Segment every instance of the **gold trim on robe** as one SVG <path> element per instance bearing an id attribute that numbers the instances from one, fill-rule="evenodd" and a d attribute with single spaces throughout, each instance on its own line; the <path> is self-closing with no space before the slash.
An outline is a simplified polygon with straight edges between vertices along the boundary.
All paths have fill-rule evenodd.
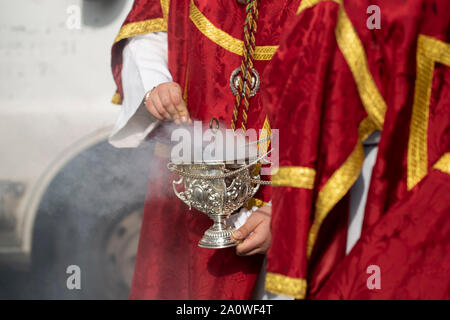
<path id="1" fill-rule="evenodd" d="M 334 172 L 319 192 L 318 195 L 315 206 L 315 215 L 314 220 L 309 231 L 307 243 L 307 256 L 310 257 L 319 233 L 321 225 L 332 209 L 347 193 L 353 185 L 358 177 L 364 160 L 364 154 L 362 144 L 359 139 L 354 149 L 341 167 Z"/>
<path id="2" fill-rule="evenodd" d="M 430 100 L 435 63 L 438 62 L 450 67 L 450 44 L 446 43 L 434 38 L 419 34 L 417 50 L 417 71 L 414 98 L 410 128 L 410 134 L 408 144 L 407 173 L 407 186 L 408 190 L 412 189 L 428 172 L 428 125 Z"/>
<path id="3" fill-rule="evenodd" d="M 297 15 L 298 15 L 303 11 L 316 5 L 317 3 L 326 1 L 328 0 L 302 0 L 299 6 L 297 11 Z M 337 3 L 340 4 L 339 0 L 329 0 Z"/>
<path id="4" fill-rule="evenodd" d="M 351 22 L 346 13 L 343 5 L 341 3 L 335 32 L 338 45 L 352 73 L 362 102 L 366 111 L 380 131 L 383 126 L 387 106 L 376 85 L 370 72 L 364 48 Z"/>
<path id="5" fill-rule="evenodd" d="M 434 169 L 441 171 L 445 173 L 450 174 L 450 152 L 446 152 L 433 166 L 433 170 Z"/>
<path id="6" fill-rule="evenodd" d="M 377 87 L 370 72 L 364 48 L 351 22 L 346 13 L 341 0 L 302 0 L 297 12 L 299 14 L 306 9 L 312 7 L 320 2 L 331 1 L 340 4 L 337 24 L 335 32 L 338 45 L 353 75 L 361 99 L 366 111 L 371 117 L 377 128 L 381 130 L 384 122 L 385 113 L 387 108 L 386 104 Z"/>
<path id="7" fill-rule="evenodd" d="M 202 34 L 221 47 L 235 54 L 242 56 L 243 52 L 243 41 L 235 38 L 217 27 L 209 21 L 207 17 L 196 7 L 195 3 L 191 0 L 190 9 L 190 14 L 189 16 L 191 20 L 197 28 Z M 271 60 L 278 47 L 276 44 L 272 46 L 255 46 L 254 60 Z"/>
<path id="8" fill-rule="evenodd" d="M 333 208 L 348 192 L 355 182 L 360 173 L 364 159 L 364 155 L 362 143 L 372 133 L 377 129 L 381 130 L 384 123 L 384 119 L 387 106 L 376 85 L 370 72 L 364 48 L 352 24 L 345 11 L 341 0 L 331 0 L 340 5 L 338 19 L 335 31 L 336 38 L 339 47 L 352 73 L 359 94 L 365 109 L 369 116 L 362 120 L 358 128 L 358 141 L 353 150 L 340 168 L 335 171 L 319 192 L 315 207 L 315 216 L 308 235 L 307 248 L 307 256 L 310 257 L 321 226 L 328 214 Z M 270 292 L 292 296 L 289 282 L 276 277 L 270 277 L 272 282 L 280 281 L 276 286 L 274 282 L 265 288 Z M 303 0 L 300 5 L 297 14 L 299 14 L 304 10 L 313 6 L 322 1 L 331 1 L 329 0 Z M 306 280 L 304 283 L 306 293 Z M 297 298 L 302 298 L 300 294 Z"/>
<path id="9" fill-rule="evenodd" d="M 122 99 L 119 93 L 117 91 L 113 96 L 111 100 L 112 105 L 113 104 L 120 105 L 122 104 Z"/>
<path id="10" fill-rule="evenodd" d="M 170 0 L 161 0 L 160 3 L 163 16 L 162 18 L 157 18 L 134 22 L 123 25 L 113 43 L 115 43 L 127 38 L 144 34 L 163 31 L 167 31 L 168 27 L 168 19 Z"/>
<path id="11" fill-rule="evenodd" d="M 268 272 L 266 275 L 265 288 L 268 291 L 274 293 L 293 297 L 297 299 L 304 299 L 306 295 L 307 287 L 307 282 L 305 279 L 288 277 L 280 274 Z"/>
<path id="12" fill-rule="evenodd" d="M 272 187 L 280 187 L 278 186 L 292 187 L 309 189 L 313 189 L 314 185 L 316 172 L 313 168 L 298 166 L 280 166 L 277 171 L 271 178 L 271 183 Z"/>
<path id="13" fill-rule="evenodd" d="M 124 39 L 135 36 L 150 33 L 163 31 L 167 31 L 167 21 L 164 20 L 164 18 L 156 18 L 142 21 L 134 22 L 124 25 L 120 30 L 114 42 L 117 42 Z"/>

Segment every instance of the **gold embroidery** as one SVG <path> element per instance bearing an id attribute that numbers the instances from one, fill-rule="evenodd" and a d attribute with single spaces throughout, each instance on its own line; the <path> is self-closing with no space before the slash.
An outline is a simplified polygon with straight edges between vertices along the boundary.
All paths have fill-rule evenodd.
<path id="1" fill-rule="evenodd" d="M 373 132 L 377 130 L 377 128 L 375 124 L 370 117 L 366 117 L 360 124 L 358 130 L 358 135 L 360 139 L 360 141 L 363 141 L 367 139 Z"/>
<path id="2" fill-rule="evenodd" d="M 118 105 L 121 105 L 122 103 L 122 99 L 119 93 L 117 91 L 113 96 L 112 101 L 111 99 L 111 103 Z"/>
<path id="3" fill-rule="evenodd" d="M 298 15 L 304 10 L 311 7 L 315 6 L 317 3 L 325 1 L 326 0 L 302 0 L 297 11 L 297 15 Z M 329 0 L 338 3 L 340 3 L 339 0 Z"/>
<path id="4" fill-rule="evenodd" d="M 168 21 L 168 17 L 170 0 L 161 0 L 160 3 L 163 14 L 163 18 L 158 18 L 135 22 L 124 25 L 120 30 L 114 41 L 116 43 L 124 39 L 131 37 L 154 32 L 167 31 L 168 27 L 167 25 Z M 116 92 L 113 97 L 111 102 L 118 105 L 122 104 L 122 98 L 119 93 Z"/>
<path id="5" fill-rule="evenodd" d="M 227 50 L 238 55 L 242 56 L 243 52 L 243 41 L 235 38 L 213 25 L 200 11 L 195 5 L 193 1 L 191 0 L 190 11 L 190 19 L 202 34 L 218 45 Z M 270 60 L 279 46 L 255 46 L 254 59 L 257 60 Z"/>
<path id="6" fill-rule="evenodd" d="M 246 208 L 249 210 L 256 206 L 259 208 L 267 204 L 268 203 L 264 201 L 256 198 L 252 198 L 246 203 Z M 261 133 L 260 140 L 267 138 L 267 136 L 270 136 L 271 130 L 270 125 L 268 119 L 268 117 L 266 116 Z M 258 147 L 261 154 L 265 154 L 267 151 L 268 146 L 269 142 L 261 143 L 260 143 Z M 254 174 L 258 174 L 261 167 L 260 163 L 256 167 L 255 165 L 255 170 Z"/>
<path id="7" fill-rule="evenodd" d="M 131 37 L 148 33 L 163 31 L 167 31 L 167 22 L 162 17 L 153 19 L 135 22 L 124 25 L 119 32 L 114 42 L 117 42 L 124 39 Z"/>
<path id="8" fill-rule="evenodd" d="M 412 189 L 428 172 L 428 150 L 427 141 L 428 137 L 427 133 L 428 129 L 429 107 L 434 68 L 436 62 L 442 63 L 450 67 L 450 44 L 438 40 L 424 35 L 419 35 L 418 39 L 417 54 L 417 72 L 415 86 L 415 90 L 410 129 L 410 134 L 408 144 L 407 175 L 407 184 L 408 190 Z"/>
<path id="9" fill-rule="evenodd" d="M 264 140 L 271 136 L 271 129 L 269 121 L 267 116 L 266 116 L 261 133 L 259 140 Z M 258 149 L 261 155 L 263 155 L 268 151 L 268 147 L 270 142 L 270 139 L 266 141 L 264 141 L 258 144 Z"/>
<path id="10" fill-rule="evenodd" d="M 259 208 L 267 204 L 268 203 L 264 201 L 256 198 L 252 198 L 247 202 L 246 209 L 250 210 L 255 206 Z"/>
<path id="11" fill-rule="evenodd" d="M 141 21 L 129 23 L 125 25 L 120 29 L 119 33 L 115 39 L 114 43 L 118 42 L 121 40 L 131 37 L 148 33 L 158 32 L 163 31 L 167 31 L 168 27 L 167 25 L 168 21 L 168 17 L 170 0 L 160 0 L 161 9 L 163 14 L 163 18 L 157 18 Z"/>
<path id="12" fill-rule="evenodd" d="M 375 83 L 370 72 L 364 48 L 353 26 L 344 9 L 343 5 L 340 5 L 337 24 L 335 31 L 337 43 L 353 75 L 361 99 L 366 111 L 376 125 L 378 129 L 382 129 L 384 122 L 385 113 L 387 108 L 386 104 Z"/>
<path id="13" fill-rule="evenodd" d="M 309 258 L 313 248 L 323 221 L 331 210 L 337 203 L 348 191 L 356 180 L 360 172 L 364 158 L 362 143 L 376 129 L 382 129 L 385 114 L 387 106 L 376 85 L 369 70 L 367 59 L 363 46 L 352 24 L 345 11 L 341 0 L 332 0 L 340 5 L 335 33 L 338 45 L 351 71 L 364 107 L 369 116 L 360 123 L 358 130 L 358 135 L 359 139 L 355 148 L 344 163 L 329 179 L 319 192 L 316 202 L 315 217 L 308 236 L 307 254 Z M 298 8 L 297 15 L 304 10 L 311 7 L 324 0 L 303 0 Z"/>
<path id="14" fill-rule="evenodd" d="M 161 0 L 160 3 L 163 14 L 164 21 L 165 21 L 167 25 L 167 21 L 168 23 L 169 8 L 170 4 L 170 0 Z"/>
<path id="15" fill-rule="evenodd" d="M 304 299 L 306 294 L 307 286 L 307 282 L 305 279 L 288 277 L 280 274 L 268 272 L 266 275 L 265 288 L 266 290 L 275 294 L 279 294 L 293 297 L 297 299 Z"/>
<path id="16" fill-rule="evenodd" d="M 308 8 L 312 7 L 318 3 L 324 1 L 331 1 L 340 4 L 337 23 L 335 31 L 337 43 L 353 75 L 361 99 L 366 111 L 376 126 L 381 130 L 384 122 L 384 118 L 387 107 L 385 102 L 378 89 L 373 79 L 369 69 L 366 55 L 362 44 L 351 22 L 346 13 L 341 0 L 302 0 L 297 12 L 297 14 Z"/>
<path id="17" fill-rule="evenodd" d="M 356 147 L 344 163 L 330 178 L 319 192 L 318 197 L 316 201 L 315 216 L 313 224 L 310 229 L 308 237 L 307 252 L 308 258 L 311 254 L 321 226 L 330 211 L 337 203 L 348 191 L 354 183 L 359 175 L 364 159 L 364 155 L 361 141 L 363 141 L 373 133 L 377 129 L 370 117 L 367 117 L 362 120 L 358 128 L 359 141 L 357 143 Z"/>
<path id="18" fill-rule="evenodd" d="M 316 171 L 314 169 L 306 167 L 294 166 L 283 166 L 278 168 L 277 172 L 271 176 L 272 187 L 284 186 L 309 189 L 313 189 L 314 185 Z"/>
<path id="19" fill-rule="evenodd" d="M 448 174 L 450 174 L 450 152 L 446 152 L 433 166 L 433 169 L 436 169 Z"/>

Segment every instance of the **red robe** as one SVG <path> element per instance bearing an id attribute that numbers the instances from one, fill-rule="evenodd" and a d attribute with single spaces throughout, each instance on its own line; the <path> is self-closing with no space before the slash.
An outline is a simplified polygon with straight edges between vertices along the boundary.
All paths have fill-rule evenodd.
<path id="1" fill-rule="evenodd" d="M 269 79 L 277 76 L 280 81 L 271 83 L 264 91 L 263 102 L 267 108 L 272 128 L 280 128 L 280 169 L 272 178 L 272 242 L 268 254 L 266 290 L 296 297 L 356 299 L 381 298 L 449 298 L 450 244 L 450 132 L 450 17 L 450 4 L 447 0 L 337 1 L 303 1 L 298 18 L 283 38 L 279 49 L 265 75 Z M 348 208 L 347 199 L 349 191 L 359 174 L 364 157 L 361 143 L 376 129 L 382 130 L 377 157 L 370 184 L 361 239 L 345 258 L 345 236 Z M 381 30 L 370 30 L 366 25 L 368 6 L 374 4 L 381 8 Z M 381 288 L 369 289 L 367 267 L 377 265 L 381 273 Z"/>
<path id="2" fill-rule="evenodd" d="M 195 210 L 190 211 L 173 193 L 171 182 L 174 178 L 166 168 L 167 160 L 156 152 L 153 160 L 160 169 L 151 173 L 150 181 L 144 213 L 140 239 L 130 298 L 138 299 L 250 299 L 264 256 L 240 257 L 235 254 L 235 248 L 215 250 L 198 248 L 197 244 L 203 233 L 213 223 L 206 215 Z M 140 34 L 167 30 L 169 45 L 169 68 L 174 80 L 181 85 L 192 118 L 208 122 L 214 116 L 226 124 L 230 123 L 235 99 L 229 87 L 229 79 L 233 70 L 240 66 L 241 61 L 243 25 L 245 18 L 245 8 L 234 1 L 227 0 L 217 1 L 198 0 L 194 1 L 152 1 L 136 0 L 117 38 L 112 51 L 112 68 L 118 88 L 114 101 L 119 103 L 122 96 L 121 77 L 122 51 L 126 38 Z M 299 0 L 286 1 L 260 1 L 254 66 L 261 75 L 276 50 L 281 32 L 289 19 L 295 15 Z M 265 113 L 260 100 L 261 89 L 251 100 L 247 128 L 261 129 L 268 126 Z M 260 204 L 270 199 L 270 188 L 261 188 L 252 203 Z M 263 84 L 271 80 L 260 77 Z"/>

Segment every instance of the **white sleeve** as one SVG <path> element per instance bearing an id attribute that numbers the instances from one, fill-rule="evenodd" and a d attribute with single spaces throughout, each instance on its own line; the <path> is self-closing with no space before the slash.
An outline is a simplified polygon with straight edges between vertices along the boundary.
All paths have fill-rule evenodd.
<path id="1" fill-rule="evenodd" d="M 110 144 L 118 148 L 137 147 L 145 138 L 157 125 L 160 122 L 148 112 L 143 103 L 143 98 L 146 92 L 164 82 L 169 82 L 173 80 L 168 68 L 167 32 L 158 32 L 134 37 L 129 39 L 123 51 L 122 80 L 124 95 L 121 111 L 109 139 Z"/>

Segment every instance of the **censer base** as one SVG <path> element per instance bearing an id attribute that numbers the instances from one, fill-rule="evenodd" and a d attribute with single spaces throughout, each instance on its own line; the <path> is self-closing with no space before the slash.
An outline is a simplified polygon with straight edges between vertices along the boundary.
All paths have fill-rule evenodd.
<path id="1" fill-rule="evenodd" d="M 209 249 L 218 249 L 232 247 L 237 245 L 238 243 L 234 240 L 230 239 L 230 241 L 229 242 L 225 242 L 222 244 L 213 244 L 201 241 L 204 239 L 202 239 L 198 244 L 199 247 Z"/>
<path id="2" fill-rule="evenodd" d="M 225 224 L 222 222 L 215 222 L 214 225 L 207 230 L 201 240 L 199 241 L 198 246 L 203 248 L 212 249 L 218 249 L 236 246 L 238 243 L 230 235 L 237 229 L 230 227 L 225 227 Z"/>

